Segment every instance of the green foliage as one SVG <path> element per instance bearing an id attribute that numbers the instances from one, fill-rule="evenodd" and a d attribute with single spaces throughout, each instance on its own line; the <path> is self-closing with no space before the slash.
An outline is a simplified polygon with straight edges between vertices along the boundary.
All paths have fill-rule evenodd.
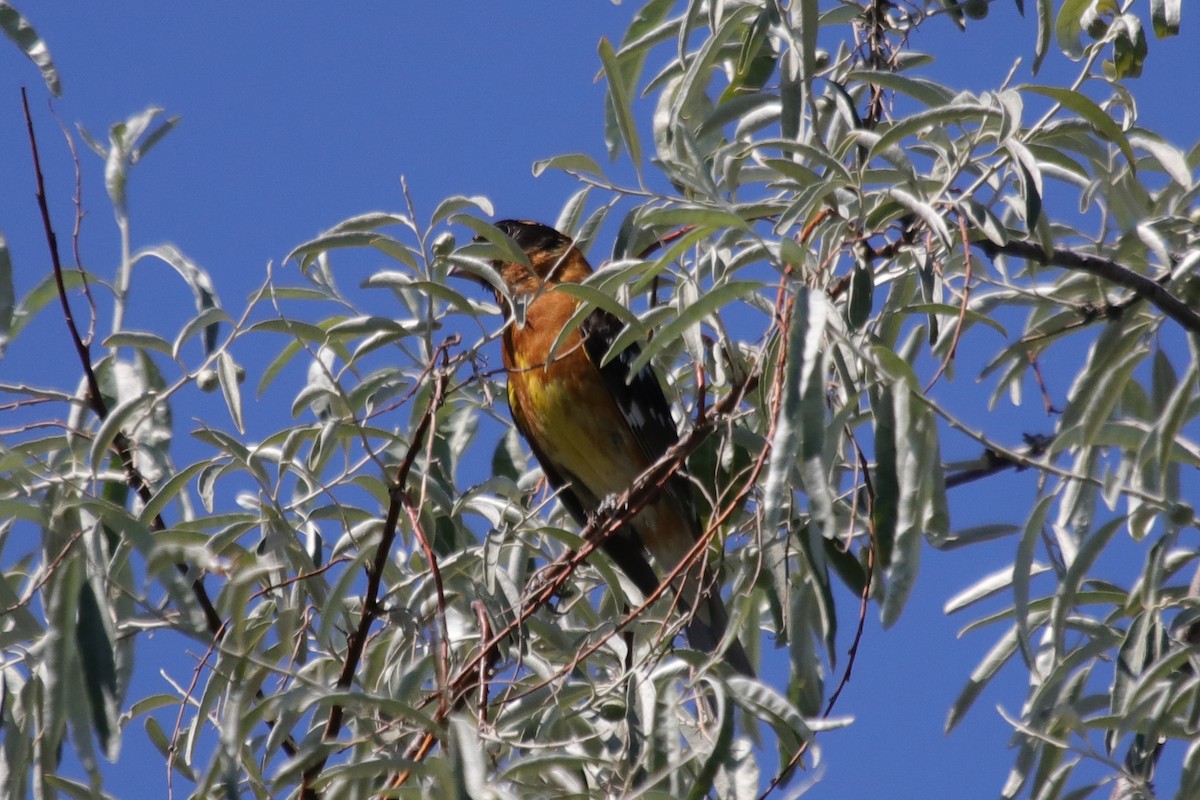
<path id="1" fill-rule="evenodd" d="M 1003 666 L 1017 660 L 1029 677 L 1028 699 L 1012 721 L 1017 751 L 1003 797 L 1084 797 L 1095 788 L 1073 770 L 1093 761 L 1131 798 L 1151 784 L 1164 742 L 1196 737 L 1197 520 L 1185 479 L 1200 465 L 1197 158 L 1138 125 L 1126 83 L 1150 56 L 1140 17 L 1111 3 L 1039 0 L 1034 72 L 1047 55 L 1051 17 L 1060 49 L 1081 64 L 1071 86 L 1019 85 L 973 94 L 940 85 L 911 44 L 921 25 L 984 23 L 989 4 L 651 3 L 637 14 L 619 46 L 600 40 L 609 152 L 631 160 L 638 185 L 625 186 L 587 155 L 559 155 L 540 163 L 580 182 L 556 223 L 587 247 L 606 223 L 617 230 L 606 268 L 573 292 L 585 309 L 608 307 L 627 323 L 620 345 L 639 340 L 694 434 L 685 436 L 738 632 L 754 658 L 770 640 L 787 649 L 786 667 L 756 680 L 730 675 L 717 658 L 670 648 L 680 625 L 669 598 L 647 605 L 602 553 L 572 558 L 586 542 L 548 495 L 500 409 L 494 364 L 500 307 L 458 277 L 471 275 L 499 289 L 488 262 L 522 255 L 484 219 L 495 213 L 486 197 L 450 197 L 425 221 L 410 208 L 351 217 L 295 248 L 239 312 L 225 310 L 207 271 L 169 244 L 133 250 L 125 196 L 131 168 L 176 125 L 153 107 L 86 141 L 100 155 L 122 245 L 114 277 L 69 270 L 16 301 L 9 255 L 0 238 L 0 349 L 65 292 L 76 310 L 112 304 L 111 328 L 81 364 L 78 388 L 1 384 L 23 417 L 0 447 L 3 775 L 6 796 L 100 791 L 96 746 L 111 759 L 136 723 L 195 795 L 371 794 L 396 773 L 407 791 L 522 797 L 642 795 L 754 797 L 772 780 L 770 760 L 816 762 L 818 732 L 843 723 L 825 708 L 846 621 L 858 615 L 834 600 L 862 595 L 889 626 L 903 614 L 923 557 L 1007 536 L 1012 560 L 947 602 L 947 612 L 979 611 L 965 630 L 1003 628 L 947 715 L 953 729 Z M 169 265 L 196 299 L 191 314 L 126 324 L 128 292 L 141 262 Z M 195 669 L 171 673 L 177 693 L 129 698 L 131 668 L 150 631 L 199 656 Z M 1019 469 L 1034 475 L 1029 504 L 998 504 L 985 524 L 955 525 L 955 488 Z M 1024 405 L 1031 385 L 1047 410 L 1043 429 L 1021 437 L 988 415 L 995 403 Z M 9 5 L 0 1 L 0 25 L 58 86 L 44 46 Z M 1100 564 L 1118 543 L 1144 563 L 1129 586 L 1103 580 Z M 275 354 L 252 388 L 269 419 L 253 412 L 240 358 L 265 349 Z M 1156 36 L 1179 33 L 1180 2 L 1157 0 L 1149 9 Z M 954 373 L 978 370 L 992 396 L 963 408 Z M 72 747 L 92 787 L 58 776 L 61 748 Z M 1179 797 L 1200 783 L 1195 746 L 1183 761 Z M 187 435 L 173 424 L 191 407 L 208 409 Z M 1053 363 L 1065 394 L 1044 384 L 1039 365 Z M 950 450 L 978 454 L 977 464 L 950 464 Z M 219 389 L 225 407 L 205 405 L 201 394 Z"/>

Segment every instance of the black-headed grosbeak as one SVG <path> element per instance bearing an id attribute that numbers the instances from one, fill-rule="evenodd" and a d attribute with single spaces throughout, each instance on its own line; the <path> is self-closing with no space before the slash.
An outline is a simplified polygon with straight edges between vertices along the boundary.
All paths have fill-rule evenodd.
<path id="1" fill-rule="evenodd" d="M 658 379 L 649 366 L 629 375 L 640 349 L 632 345 L 602 367 L 600 362 L 623 325 L 613 315 L 597 308 L 550 353 L 580 301 L 565 292 L 553 291 L 555 285 L 583 280 L 594 271 L 571 240 L 552 228 L 535 222 L 504 220 L 495 225 L 524 250 L 532 267 L 510 261 L 493 264 L 511 296 L 525 302 L 523 321 L 512 321 L 503 333 L 503 362 L 507 372 L 507 393 L 512 417 L 567 510 L 582 527 L 607 498 L 619 495 L 678 441 L 678 432 Z M 602 547 L 643 593 L 649 594 L 659 586 L 659 578 L 646 555 L 665 573 L 675 569 L 703 533 L 689 482 L 676 473 L 631 522 L 605 541 Z M 714 578 L 701 562 L 686 571 L 677 593 L 690 615 L 685 629 L 691 646 L 714 653 L 725 638 L 728 618 Z M 753 676 L 753 668 L 735 636 L 725 644 L 725 660 L 740 673 Z"/>

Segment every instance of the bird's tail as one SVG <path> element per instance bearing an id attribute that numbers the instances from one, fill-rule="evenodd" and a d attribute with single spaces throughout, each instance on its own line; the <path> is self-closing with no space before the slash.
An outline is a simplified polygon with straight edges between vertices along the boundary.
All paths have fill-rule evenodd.
<path id="1" fill-rule="evenodd" d="M 707 652 L 717 652 L 727 632 L 728 617 L 723 601 L 714 588 L 704 597 L 700 599 L 686 626 L 686 632 L 689 643 L 693 648 Z M 755 677 L 755 672 L 737 636 L 732 636 L 725 647 L 724 660 L 737 672 L 748 677 Z"/>

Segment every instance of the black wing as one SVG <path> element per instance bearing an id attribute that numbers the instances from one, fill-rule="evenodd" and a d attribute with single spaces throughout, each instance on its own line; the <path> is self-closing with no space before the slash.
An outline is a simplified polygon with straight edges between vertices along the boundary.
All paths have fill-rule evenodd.
<path id="1" fill-rule="evenodd" d="M 653 463 L 678 442 L 679 438 L 670 408 L 657 377 L 649 363 L 631 375 L 631 367 L 642 351 L 633 343 L 603 366 L 599 366 L 623 327 L 622 323 L 610 313 L 597 308 L 581 323 L 580 330 L 587 356 L 599 369 L 608 390 L 631 429 L 648 462 Z M 691 525 L 693 538 L 699 535 L 699 520 L 689 482 L 677 473 L 666 485 L 666 490 L 678 505 Z"/>

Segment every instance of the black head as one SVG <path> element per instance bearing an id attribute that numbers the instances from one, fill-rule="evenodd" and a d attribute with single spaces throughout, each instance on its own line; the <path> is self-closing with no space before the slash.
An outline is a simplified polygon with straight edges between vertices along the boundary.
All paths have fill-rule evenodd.
<path id="1" fill-rule="evenodd" d="M 570 239 L 553 228 L 543 224 L 531 221 L 507 219 L 495 222 L 494 226 L 510 238 L 528 254 L 543 252 L 559 252 L 572 244 Z"/>

